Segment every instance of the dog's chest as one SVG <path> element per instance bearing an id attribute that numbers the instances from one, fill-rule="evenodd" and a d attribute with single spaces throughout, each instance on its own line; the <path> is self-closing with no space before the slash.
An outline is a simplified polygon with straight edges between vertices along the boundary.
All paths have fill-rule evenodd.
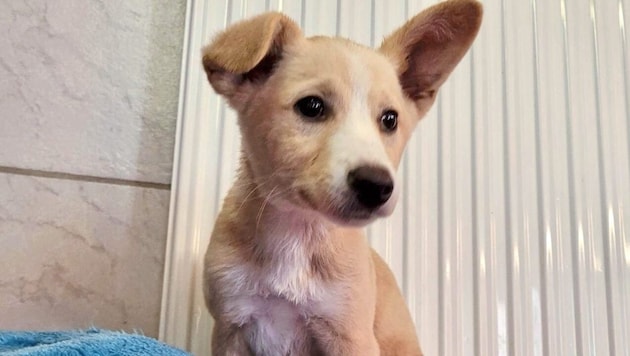
<path id="1" fill-rule="evenodd" d="M 336 307 L 341 296 L 339 281 L 332 279 L 326 279 L 320 274 L 313 270 L 311 257 L 299 251 L 293 251 L 268 262 L 262 267 L 251 262 L 244 261 L 231 267 L 229 272 L 223 275 L 224 286 L 230 290 L 229 295 L 253 299 L 251 305 L 263 309 L 273 308 L 278 305 L 280 300 L 294 306 L 291 310 L 281 309 L 284 315 L 290 311 L 302 314 L 329 314 L 333 315 L 338 312 Z"/>
<path id="2" fill-rule="evenodd" d="M 308 324 L 310 318 L 315 317 L 328 319 L 341 313 L 340 288 L 337 281 L 325 280 L 313 270 L 312 256 L 298 247 L 284 245 L 284 253 L 277 255 L 262 266 L 246 262 L 234 266 L 225 280 L 241 282 L 229 283 L 234 290 L 230 294 L 234 296 L 225 301 L 227 309 L 233 322 L 241 325 L 250 346 L 255 353 L 263 355 L 310 354 L 313 349 L 313 340 Z"/>
<path id="3" fill-rule="evenodd" d="M 247 316 L 243 315 L 247 321 L 241 326 L 244 336 L 255 355 L 306 355 L 311 348 L 312 341 L 307 325 L 309 314 L 303 307 L 294 304 L 281 297 L 268 296 L 264 297 L 258 295 L 239 299 L 236 303 L 241 303 L 241 310 L 247 310 Z"/>

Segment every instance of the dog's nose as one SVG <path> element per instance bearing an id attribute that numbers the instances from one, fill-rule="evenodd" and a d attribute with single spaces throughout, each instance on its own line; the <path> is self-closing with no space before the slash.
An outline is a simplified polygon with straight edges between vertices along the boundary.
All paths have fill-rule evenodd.
<path id="1" fill-rule="evenodd" d="M 362 166 L 352 170 L 348 173 L 347 180 L 348 184 L 354 193 L 358 201 L 367 208 L 371 209 L 375 209 L 383 205 L 392 195 L 394 184 L 391 176 L 386 169 L 374 166 Z"/>

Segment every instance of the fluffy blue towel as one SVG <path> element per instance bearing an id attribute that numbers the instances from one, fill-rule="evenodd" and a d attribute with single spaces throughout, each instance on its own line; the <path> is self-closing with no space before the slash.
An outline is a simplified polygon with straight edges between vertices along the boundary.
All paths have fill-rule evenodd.
<path id="1" fill-rule="evenodd" d="M 155 340 L 141 335 L 95 329 L 90 329 L 83 331 L 39 332 L 11 332 L 0 331 L 0 356 L 75 356 L 98 355 L 108 356 L 169 355 L 184 356 L 190 354 L 174 348 Z"/>

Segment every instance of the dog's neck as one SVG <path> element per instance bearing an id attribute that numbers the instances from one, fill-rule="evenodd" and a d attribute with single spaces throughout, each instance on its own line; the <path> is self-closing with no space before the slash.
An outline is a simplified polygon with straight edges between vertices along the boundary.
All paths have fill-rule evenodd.
<path id="1" fill-rule="evenodd" d="M 327 246 L 330 236 L 337 227 L 318 214 L 300 209 L 287 206 L 279 206 L 272 202 L 273 191 L 264 193 L 256 181 L 252 170 L 246 159 L 243 159 L 235 186 L 239 187 L 235 203 L 239 204 L 238 211 L 240 221 L 246 222 L 241 226 L 249 231 L 239 235 L 248 237 L 262 255 L 273 255 L 287 248 L 299 248 L 316 251 Z M 295 244 L 296 246 L 290 247 L 286 244 Z"/>
<path id="2" fill-rule="evenodd" d="M 236 215 L 234 221 L 239 221 L 237 236 L 241 239 L 240 243 L 245 246 L 250 255 L 247 259 L 253 262 L 262 270 L 266 270 L 268 275 L 275 276 L 274 289 L 296 302 L 302 302 L 312 297 L 309 286 L 305 285 L 315 280 L 329 280 L 337 278 L 340 270 L 338 254 L 343 253 L 344 246 L 352 237 L 342 239 L 336 238 L 340 229 L 347 230 L 326 220 L 317 214 L 297 209 L 288 209 L 269 202 L 265 194 L 261 194 L 249 168 L 244 163 L 239 173 L 232 196 L 233 211 Z"/>
<path id="3" fill-rule="evenodd" d="M 282 258 L 290 253 L 301 255 L 305 258 L 310 258 L 317 253 L 322 253 L 329 248 L 332 225 L 313 216 L 306 215 L 302 212 L 283 209 L 263 201 L 258 208 L 259 213 L 256 218 L 253 240 L 259 253 L 263 256 L 268 256 L 272 258 Z"/>

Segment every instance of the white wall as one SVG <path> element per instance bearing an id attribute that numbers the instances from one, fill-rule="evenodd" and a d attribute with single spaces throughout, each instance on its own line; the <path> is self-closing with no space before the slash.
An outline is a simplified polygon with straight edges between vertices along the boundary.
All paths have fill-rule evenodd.
<path id="1" fill-rule="evenodd" d="M 630 114 L 630 56 L 625 21 L 630 21 L 630 0 L 484 0 L 485 19 L 474 47 L 442 89 L 436 105 L 419 126 L 407 152 L 400 174 L 404 180 L 403 198 L 394 216 L 370 227 L 370 241 L 387 260 L 398 277 L 416 322 L 426 355 L 588 355 L 627 354 L 630 349 L 630 222 Z M 165 291 L 161 335 L 166 340 L 204 353 L 209 339 L 208 318 L 199 294 L 199 261 L 208 239 L 211 223 L 197 220 L 215 215 L 235 169 L 238 135 L 234 114 L 209 89 L 199 65 L 198 48 L 226 24 L 268 9 L 281 9 L 301 23 L 307 35 L 322 34 L 345 36 L 367 45 L 378 44 L 383 36 L 433 1 L 311 1 L 192 1 L 188 79 L 182 117 L 201 117 L 180 126 L 179 194 L 170 234 L 182 239 L 169 245 L 170 267 L 165 280 L 172 282 Z M 182 281 L 195 284 L 196 291 L 181 293 Z"/>

